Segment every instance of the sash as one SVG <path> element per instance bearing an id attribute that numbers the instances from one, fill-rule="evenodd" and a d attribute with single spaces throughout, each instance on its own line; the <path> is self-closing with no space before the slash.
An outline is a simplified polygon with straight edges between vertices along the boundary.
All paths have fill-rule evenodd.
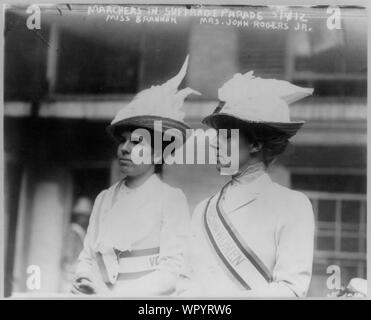
<path id="1" fill-rule="evenodd" d="M 239 233 L 234 227 L 220 205 L 220 201 L 224 194 L 227 185 L 221 191 L 217 201 L 211 201 L 213 197 L 210 198 L 206 206 L 204 214 L 204 223 L 209 242 L 219 258 L 234 280 L 244 289 L 249 290 L 255 287 L 266 285 L 272 281 L 272 276 L 269 270 L 243 239 Z"/>

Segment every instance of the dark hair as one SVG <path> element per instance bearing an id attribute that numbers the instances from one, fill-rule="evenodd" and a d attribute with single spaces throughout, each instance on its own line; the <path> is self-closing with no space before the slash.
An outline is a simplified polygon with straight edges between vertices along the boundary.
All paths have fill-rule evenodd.
<path id="1" fill-rule="evenodd" d="M 262 159 L 265 165 L 269 166 L 276 157 L 284 152 L 289 143 L 288 138 L 286 134 L 274 128 L 263 125 L 256 124 L 251 126 L 251 128 L 247 129 L 241 129 L 240 131 L 246 138 L 250 143 L 254 144 L 261 143 L 262 145 L 261 153 Z"/>

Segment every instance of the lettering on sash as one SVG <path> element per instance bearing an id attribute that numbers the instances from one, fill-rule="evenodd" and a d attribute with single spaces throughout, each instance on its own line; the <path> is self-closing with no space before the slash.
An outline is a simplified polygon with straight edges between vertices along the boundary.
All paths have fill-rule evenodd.
<path id="1" fill-rule="evenodd" d="M 272 276 L 269 270 L 243 239 L 237 230 L 233 226 L 228 217 L 223 211 L 223 209 L 218 205 L 225 189 L 224 187 L 215 203 L 210 199 L 205 209 L 204 216 L 204 223 L 209 242 L 212 248 L 216 253 L 225 267 L 237 282 L 245 289 L 249 290 L 252 282 L 255 286 L 260 285 L 264 285 L 272 281 Z"/>
<path id="2" fill-rule="evenodd" d="M 223 226 L 220 225 L 220 220 L 218 224 L 218 216 L 211 214 L 207 216 L 208 222 L 211 229 L 213 229 L 213 233 L 214 237 L 217 242 L 220 249 L 225 255 L 229 262 L 235 267 L 245 260 L 245 259 L 242 255 L 236 248 L 229 240 L 227 234 L 222 230 Z"/>
<path id="3" fill-rule="evenodd" d="M 159 263 L 159 256 L 157 255 L 158 256 L 153 256 L 149 258 L 151 268 L 152 267 L 154 267 L 158 265 Z"/>

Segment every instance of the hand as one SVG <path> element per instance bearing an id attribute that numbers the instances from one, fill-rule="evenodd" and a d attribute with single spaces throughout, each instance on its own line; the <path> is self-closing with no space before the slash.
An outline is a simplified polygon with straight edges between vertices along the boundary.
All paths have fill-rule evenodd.
<path id="1" fill-rule="evenodd" d="M 81 272 L 76 274 L 75 274 L 73 278 L 73 282 L 78 282 L 82 279 L 86 279 L 92 281 L 93 277 L 91 273 L 87 272 Z"/>
<path id="2" fill-rule="evenodd" d="M 94 283 L 90 279 L 86 278 L 77 278 L 72 284 L 71 294 L 72 293 L 78 295 L 83 295 L 81 294 L 88 295 L 97 294 L 97 289 Z"/>
<path id="3" fill-rule="evenodd" d="M 91 295 L 95 294 L 102 295 L 106 295 L 110 294 L 110 292 L 103 282 L 101 283 L 95 279 L 89 274 L 84 273 L 82 273 L 76 275 L 72 283 L 71 293 L 78 295 Z"/>
<path id="4" fill-rule="evenodd" d="M 72 282 L 72 283 L 71 293 L 78 295 L 85 294 L 95 294 L 94 285 L 90 275 L 88 274 L 84 274 L 80 273 L 75 276 Z"/>

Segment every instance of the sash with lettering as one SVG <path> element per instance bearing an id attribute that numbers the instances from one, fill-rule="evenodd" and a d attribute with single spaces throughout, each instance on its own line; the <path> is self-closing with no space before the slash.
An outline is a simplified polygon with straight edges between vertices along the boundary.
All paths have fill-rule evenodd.
<path id="1" fill-rule="evenodd" d="M 238 231 L 234 227 L 220 205 L 220 202 L 223 197 L 227 185 L 221 191 L 219 196 L 215 201 L 215 197 L 210 198 L 206 206 L 204 214 L 204 223 L 207 235 L 210 243 L 215 252 L 234 280 L 243 288 L 249 290 L 268 284 L 272 281 L 272 276 L 270 271 L 242 238 Z"/>

